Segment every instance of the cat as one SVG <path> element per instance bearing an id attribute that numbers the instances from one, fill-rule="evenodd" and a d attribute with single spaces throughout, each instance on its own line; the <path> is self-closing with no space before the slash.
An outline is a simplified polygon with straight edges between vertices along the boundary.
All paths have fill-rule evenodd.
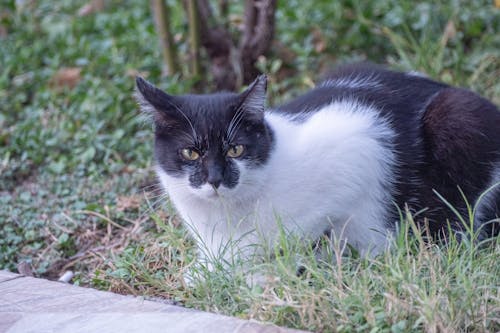
<path id="1" fill-rule="evenodd" d="M 373 64 L 358 64 L 340 67 L 313 89 L 285 104 L 266 110 L 267 76 L 260 76 L 242 93 L 219 92 L 214 94 L 173 96 L 162 91 L 140 77 L 136 78 L 136 98 L 143 112 L 151 116 L 154 124 L 154 148 L 157 176 L 177 210 L 197 240 L 201 257 L 219 256 L 228 261 L 234 253 L 226 250 L 226 244 L 233 240 L 239 254 L 247 257 L 256 252 L 254 244 L 274 244 L 282 230 L 306 240 L 314 241 L 327 234 L 348 243 L 362 254 L 377 254 L 389 247 L 391 238 L 401 222 L 400 213 L 407 206 L 432 236 L 447 237 L 450 231 L 459 237 L 465 233 L 465 228 L 443 198 L 468 220 L 465 199 L 472 204 L 477 203 L 473 227 L 480 239 L 497 236 L 499 231 L 500 189 L 494 185 L 500 182 L 500 112 L 494 104 L 470 91 L 437 82 L 417 73 L 396 72 Z"/>

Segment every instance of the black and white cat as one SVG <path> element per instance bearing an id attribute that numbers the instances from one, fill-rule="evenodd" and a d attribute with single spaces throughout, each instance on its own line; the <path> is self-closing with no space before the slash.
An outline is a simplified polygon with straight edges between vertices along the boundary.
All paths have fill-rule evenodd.
<path id="1" fill-rule="evenodd" d="M 485 193 L 475 212 L 474 227 L 483 238 L 499 235 L 500 188 L 490 188 L 500 181 L 500 112 L 492 103 L 467 90 L 451 87 L 412 73 L 398 73 L 371 65 L 351 65 L 337 70 L 314 89 L 286 104 L 270 110 L 265 110 L 266 90 L 266 76 L 259 77 L 242 94 L 230 93 L 174 96 L 166 94 L 141 78 L 137 78 L 137 99 L 143 111 L 151 115 L 154 120 L 157 173 L 161 182 L 181 216 L 195 234 L 201 248 L 209 250 L 211 255 L 221 255 L 226 244 L 232 240 L 245 255 L 252 245 L 276 241 L 280 228 L 305 239 L 314 240 L 327 233 L 345 241 L 363 253 L 377 253 L 386 248 L 400 220 L 398 209 L 408 205 L 412 211 L 426 210 L 418 215 L 419 219 L 427 218 L 430 233 L 446 235 L 450 228 L 459 235 L 464 228 L 452 211 L 434 192 L 439 194 L 461 213 L 466 215 L 466 206 L 461 190 L 472 206 Z"/>

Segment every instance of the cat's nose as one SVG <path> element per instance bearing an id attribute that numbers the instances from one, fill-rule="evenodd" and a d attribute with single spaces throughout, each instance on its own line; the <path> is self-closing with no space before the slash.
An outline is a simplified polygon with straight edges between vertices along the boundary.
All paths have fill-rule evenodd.
<path id="1" fill-rule="evenodd" d="M 223 169 L 214 161 L 210 161 L 208 162 L 207 173 L 207 182 L 211 185 L 216 189 L 218 189 L 223 179 Z"/>
<path id="2" fill-rule="evenodd" d="M 218 189 L 222 181 L 222 174 L 219 172 L 210 172 L 207 179 L 207 183 L 211 185 L 216 189 Z"/>

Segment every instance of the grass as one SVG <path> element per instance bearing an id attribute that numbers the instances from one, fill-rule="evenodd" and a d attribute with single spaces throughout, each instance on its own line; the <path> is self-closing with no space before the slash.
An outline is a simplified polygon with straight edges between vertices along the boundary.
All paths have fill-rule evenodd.
<path id="1" fill-rule="evenodd" d="M 104 10 L 85 16 L 76 15 L 81 3 L 73 0 L 44 1 L 6 1 L 0 11 L 0 267 L 16 271 L 17 263 L 28 262 L 38 277 L 58 278 L 66 269 L 74 270 L 76 284 L 129 294 L 166 297 L 185 306 L 317 331 L 429 332 L 460 331 L 479 332 L 500 331 L 500 270 L 497 257 L 500 250 L 498 242 L 486 247 L 452 241 L 446 246 L 427 245 L 402 233 L 394 250 L 374 259 L 338 256 L 336 265 L 317 261 L 307 247 L 293 239 L 283 239 L 280 245 L 283 254 L 274 261 L 257 265 L 269 278 L 268 286 L 249 288 L 236 265 L 228 270 L 220 267 L 213 272 L 200 271 L 201 279 L 189 287 L 183 282 L 182 273 L 194 260 L 192 245 L 168 201 L 160 194 L 152 171 L 151 130 L 137 115 L 136 107 L 131 95 L 134 75 L 139 73 L 173 93 L 188 92 L 191 82 L 183 76 L 162 77 L 159 48 L 148 8 L 139 0 L 109 1 Z M 406 70 L 418 70 L 444 82 L 467 87 L 500 104 L 500 11 L 489 1 L 420 2 L 387 0 L 373 2 L 320 0 L 307 2 L 291 0 L 279 5 L 276 45 L 271 56 L 260 60 L 259 66 L 270 74 L 270 102 L 278 103 L 310 87 L 318 75 L 336 64 L 359 60 L 370 60 Z M 176 2 L 171 1 L 174 11 L 172 22 L 181 53 L 185 54 L 187 39 L 182 10 Z M 297 254 L 307 269 L 304 277 L 295 277 Z M 328 247 L 333 257 L 339 249 Z"/>
<path id="2" fill-rule="evenodd" d="M 340 248 L 327 242 L 324 260 L 318 261 L 311 249 L 298 239 L 282 239 L 273 253 L 280 253 L 275 259 L 252 265 L 255 271 L 266 274 L 266 286 L 248 287 L 245 275 L 241 269 L 242 262 L 238 260 L 227 268 L 215 262 L 216 269 L 210 272 L 201 268 L 193 286 L 185 286 L 181 273 L 193 263 L 193 255 L 187 239 L 177 230 L 165 225 L 160 237 L 132 245 L 113 262 L 114 267 L 108 267 L 97 283 L 106 284 L 113 291 L 140 295 L 161 296 L 195 308 L 317 331 L 336 331 L 343 332 L 362 331 L 401 332 L 419 331 L 434 332 L 466 331 L 473 332 L 496 331 L 500 324 L 499 280 L 500 268 L 496 263 L 500 245 L 499 241 L 482 248 L 471 242 L 450 241 L 445 247 L 426 243 L 419 237 L 408 237 L 407 229 L 401 232 L 392 251 L 372 259 L 340 256 Z M 296 277 L 297 257 L 306 269 L 303 276 Z"/>

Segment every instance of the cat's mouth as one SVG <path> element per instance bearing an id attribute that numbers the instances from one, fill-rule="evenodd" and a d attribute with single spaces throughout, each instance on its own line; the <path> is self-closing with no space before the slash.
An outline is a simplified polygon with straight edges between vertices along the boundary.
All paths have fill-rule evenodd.
<path id="1" fill-rule="evenodd" d="M 213 191 L 209 192 L 209 197 L 211 197 L 215 198 L 221 196 L 219 191 L 215 186 L 211 185 L 210 186 L 212 190 Z"/>
<path id="2" fill-rule="evenodd" d="M 220 187 L 218 188 L 210 184 L 204 184 L 199 188 L 195 190 L 196 195 L 203 199 L 212 200 L 216 200 L 223 197 L 221 193 L 221 189 Z"/>

